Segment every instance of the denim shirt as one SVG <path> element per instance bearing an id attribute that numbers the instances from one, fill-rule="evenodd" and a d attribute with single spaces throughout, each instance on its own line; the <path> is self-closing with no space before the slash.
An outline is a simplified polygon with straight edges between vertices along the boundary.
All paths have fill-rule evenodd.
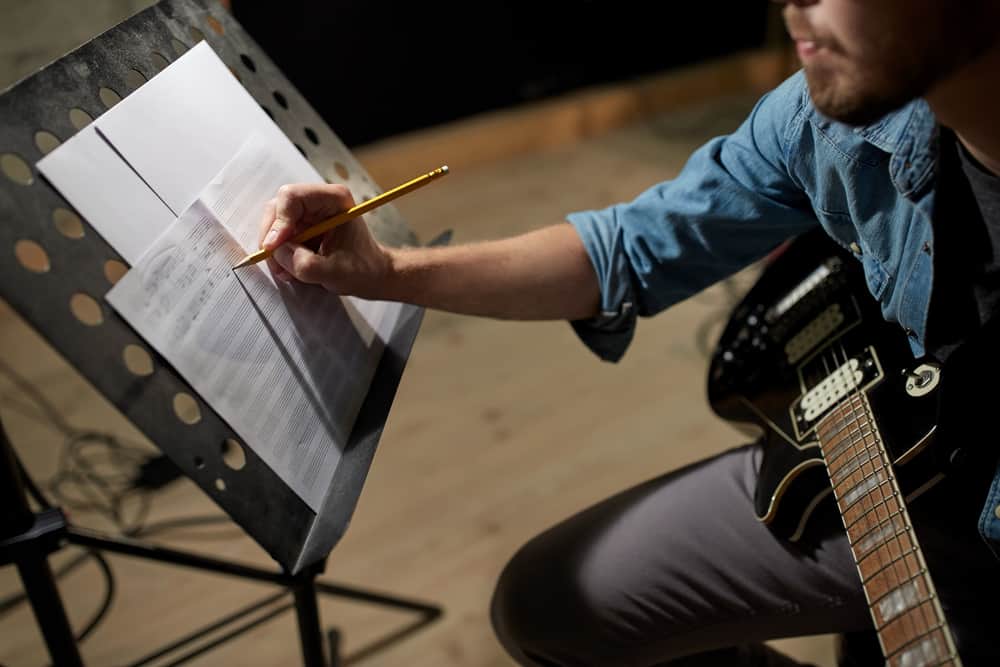
<path id="1" fill-rule="evenodd" d="M 853 127 L 825 118 L 813 106 L 802 71 L 763 97 L 735 133 L 713 139 L 696 151 L 676 178 L 650 187 L 634 200 L 601 210 L 573 212 L 567 216 L 581 237 L 595 269 L 601 290 L 601 313 L 597 318 L 571 323 L 582 340 L 605 361 L 620 360 L 633 336 L 638 316 L 651 316 L 758 260 L 789 238 L 819 224 L 862 263 L 867 285 L 888 321 L 897 322 L 906 331 L 913 355 L 923 357 L 933 275 L 932 213 L 934 207 L 939 125 L 925 101 L 916 100 L 867 127 Z M 1000 553 L 1000 473 L 998 469 L 979 523 L 980 533 Z"/>

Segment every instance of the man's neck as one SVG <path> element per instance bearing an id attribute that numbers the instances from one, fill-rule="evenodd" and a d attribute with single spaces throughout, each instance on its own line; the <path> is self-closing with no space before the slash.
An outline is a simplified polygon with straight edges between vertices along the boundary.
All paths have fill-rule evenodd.
<path id="1" fill-rule="evenodd" d="M 940 83 L 927 95 L 927 99 L 939 122 L 953 130 L 969 153 L 994 174 L 1000 176 L 1000 92 L 997 85 L 1000 78 L 1000 43 L 996 43 L 991 49 L 975 60 L 963 67 L 946 80 Z"/>

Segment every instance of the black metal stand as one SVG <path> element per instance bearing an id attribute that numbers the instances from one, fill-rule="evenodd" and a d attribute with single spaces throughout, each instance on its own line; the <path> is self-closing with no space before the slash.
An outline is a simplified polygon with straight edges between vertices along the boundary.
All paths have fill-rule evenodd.
<path id="1" fill-rule="evenodd" d="M 253 98 L 325 179 L 349 185 L 358 196 L 374 196 L 378 187 L 355 156 L 238 23 L 215 0 L 161 0 L 0 93 L 0 226 L 0 246 L 19 260 L 0 262 L 0 296 L 31 326 L 278 563 L 278 573 L 136 541 L 97 534 L 67 524 L 58 507 L 32 513 L 24 489 L 36 495 L 29 479 L 23 479 L 7 437 L 0 438 L 0 564 L 17 564 L 54 664 L 61 666 L 82 664 L 46 558 L 65 543 L 274 584 L 283 590 L 154 651 L 133 664 L 180 664 L 289 610 L 296 610 L 304 664 L 310 666 L 351 663 L 428 624 L 442 614 L 436 606 L 315 581 L 328 555 L 346 529 L 357 502 L 423 315 L 422 307 L 403 306 L 344 448 L 326 499 L 320 508 L 309 507 L 250 447 L 244 447 L 245 463 L 238 471 L 225 463 L 225 443 L 240 440 L 227 423 L 102 298 L 127 263 L 31 165 L 121 98 L 125 98 L 194 45 L 205 40 Z M 316 599 L 320 593 L 419 613 L 420 621 L 340 661 L 336 630 L 323 634 Z M 417 245 L 417 237 L 392 205 L 366 215 L 377 239 L 392 246 Z M 194 424 L 172 409 L 178 397 L 195 401 L 200 417 Z M 40 251 L 45 258 L 44 269 L 21 260 L 21 249 Z M 147 357 L 149 371 L 129 368 L 130 353 Z M 96 317 L 80 317 L 74 304 L 92 305 Z"/>
<path id="2" fill-rule="evenodd" d="M 36 515 L 31 511 L 22 481 L 15 465 L 14 456 L 5 432 L 0 423 L 0 565 L 15 564 L 17 568 L 37 622 L 43 634 L 51 659 L 55 665 L 82 666 L 82 661 L 47 559 L 49 553 L 59 548 L 66 535 L 66 521 L 59 510 L 48 510 Z"/>
<path id="3" fill-rule="evenodd" d="M 296 613 L 304 667 L 339 667 L 353 663 L 433 622 L 443 613 L 439 606 L 318 581 L 316 577 L 323 571 L 323 563 L 319 563 L 295 575 L 229 562 L 131 539 L 113 537 L 69 525 L 58 507 L 36 513 L 31 510 L 11 445 L 0 422 L 0 565 L 16 564 L 54 666 L 82 667 L 83 663 L 47 559 L 52 552 L 69 545 L 188 567 L 258 582 L 276 584 L 283 589 L 224 617 L 192 633 L 177 639 L 129 664 L 138 667 L 172 658 L 169 665 L 179 665 L 207 652 L 292 608 Z M 318 606 L 318 593 L 418 613 L 418 620 L 389 637 L 344 657 L 339 655 L 339 631 L 328 629 L 325 642 Z M 213 634 L 219 635 L 193 648 L 188 647 Z M 242 625 L 223 633 L 225 629 L 243 620 Z M 290 592 L 294 601 L 286 602 Z"/>

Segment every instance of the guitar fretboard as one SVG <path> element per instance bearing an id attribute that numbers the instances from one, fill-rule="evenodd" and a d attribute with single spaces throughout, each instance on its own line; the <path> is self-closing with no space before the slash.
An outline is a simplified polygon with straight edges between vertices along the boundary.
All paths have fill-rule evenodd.
<path id="1" fill-rule="evenodd" d="M 836 499 L 849 539 L 887 665 L 894 667 L 960 666 L 961 662 L 910 520 L 905 504 L 865 394 L 856 392 L 847 398 L 818 424 L 817 433 Z"/>

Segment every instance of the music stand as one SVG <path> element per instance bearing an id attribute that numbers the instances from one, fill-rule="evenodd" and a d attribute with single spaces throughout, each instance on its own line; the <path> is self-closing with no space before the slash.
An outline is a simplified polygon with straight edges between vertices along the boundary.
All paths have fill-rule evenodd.
<path id="1" fill-rule="evenodd" d="M 130 540 L 101 535 L 67 525 L 58 507 L 32 515 L 5 434 L 0 440 L 0 480 L 5 508 L 0 513 L 0 564 L 17 562 L 55 664 L 82 664 L 45 559 L 62 542 L 276 584 L 293 592 L 294 600 L 251 626 L 292 607 L 296 610 L 304 665 L 327 665 L 316 597 L 319 592 L 420 613 L 421 620 L 375 645 L 380 647 L 429 623 L 442 613 L 435 605 L 317 581 L 330 552 L 347 528 L 423 315 L 423 308 L 406 306 L 387 344 L 346 446 L 329 494 L 315 513 L 246 446 L 244 467 L 236 471 L 225 463 L 222 452 L 238 437 L 208 404 L 102 299 L 126 263 L 30 165 L 153 75 L 197 41 L 205 39 L 296 146 L 328 181 L 346 182 L 358 197 L 370 196 L 377 189 L 363 167 L 229 13 L 209 0 L 161 0 L 0 94 L 0 213 L 3 217 L 0 241 L 11 259 L 0 264 L 1 296 L 237 523 L 282 567 L 272 571 Z M 368 215 L 375 237 L 389 245 L 416 244 L 416 237 L 390 204 Z M 276 601 L 273 595 L 142 658 L 134 665 L 147 664 Z M 173 407 L 179 398 L 196 403 L 198 419 L 193 421 Z M 126 357 L 147 354 L 153 371 L 136 370 Z M 43 255 L 41 266 L 24 261 L 23 252 Z M 220 643 L 214 642 L 183 657 L 184 661 Z M 244 626 L 220 640 L 250 629 Z M 434 243 L 447 242 L 447 233 Z"/>

